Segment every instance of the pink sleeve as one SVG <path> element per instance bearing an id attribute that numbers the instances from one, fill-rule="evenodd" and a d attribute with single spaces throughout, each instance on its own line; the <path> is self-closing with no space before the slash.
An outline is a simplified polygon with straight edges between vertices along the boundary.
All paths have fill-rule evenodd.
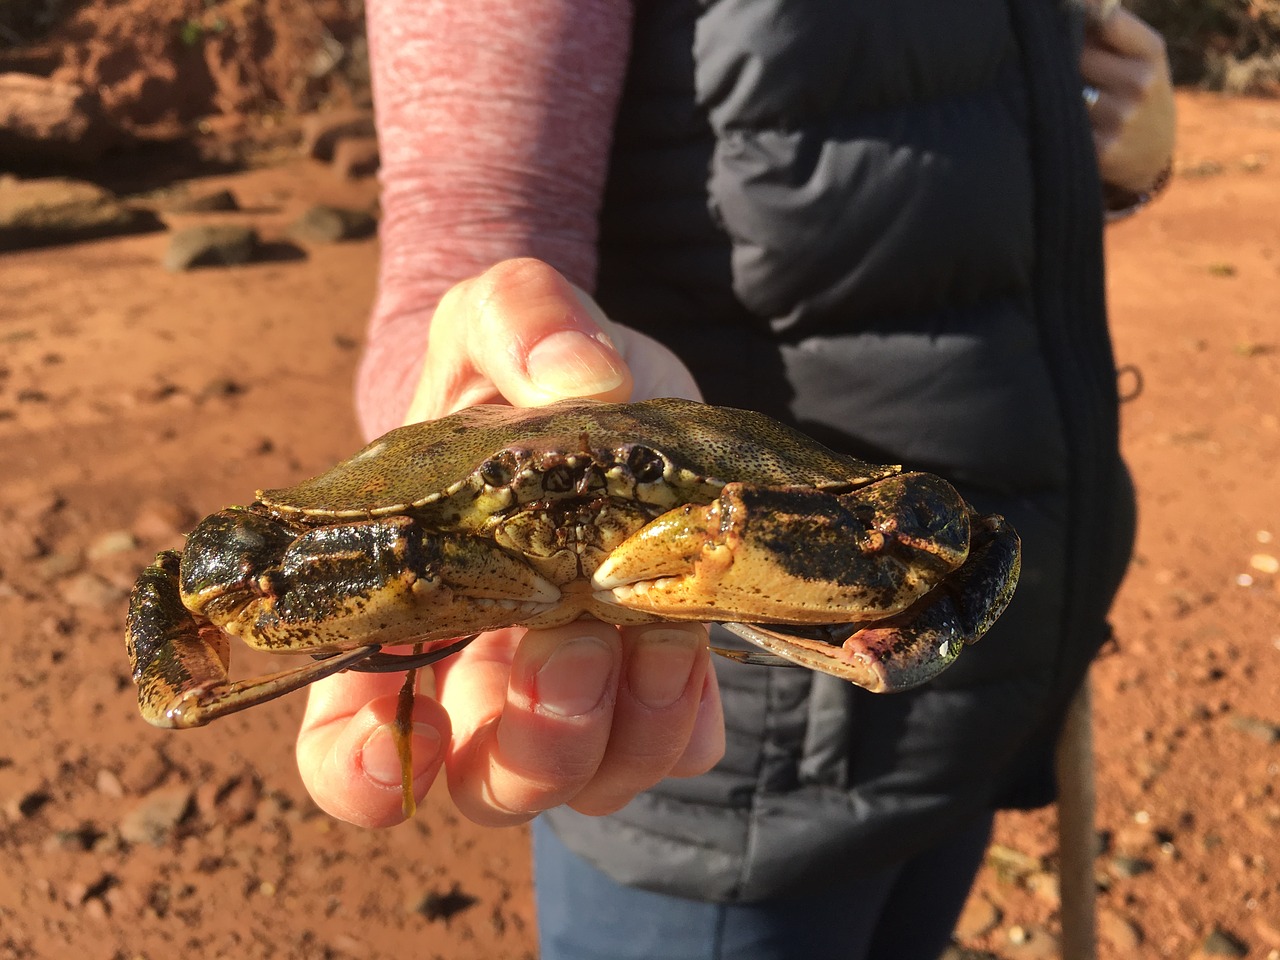
<path id="1" fill-rule="evenodd" d="M 383 183 L 379 289 L 357 387 L 357 406 L 365 433 L 373 437 L 401 423 L 419 376 L 429 321 L 437 301 L 450 286 L 507 257 L 532 256 L 546 260 L 587 290 L 594 287 L 598 212 L 606 173 L 614 119 L 630 45 L 631 0 L 368 0 L 368 22 Z"/>

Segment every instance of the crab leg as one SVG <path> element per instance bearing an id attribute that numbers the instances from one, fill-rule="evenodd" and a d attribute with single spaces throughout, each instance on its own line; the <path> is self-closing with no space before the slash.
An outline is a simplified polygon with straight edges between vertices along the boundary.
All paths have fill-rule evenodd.
<path id="1" fill-rule="evenodd" d="M 125 641 L 133 667 L 133 678 L 139 689 L 139 705 L 144 718 L 155 726 L 174 728 L 198 727 L 222 716 L 274 699 L 353 665 L 379 651 L 376 645 L 363 646 L 328 659 L 242 682 L 230 682 L 227 671 L 228 645 L 226 636 L 209 622 L 196 619 L 182 604 L 178 583 L 179 555 L 167 550 L 140 577 L 131 596 Z"/>

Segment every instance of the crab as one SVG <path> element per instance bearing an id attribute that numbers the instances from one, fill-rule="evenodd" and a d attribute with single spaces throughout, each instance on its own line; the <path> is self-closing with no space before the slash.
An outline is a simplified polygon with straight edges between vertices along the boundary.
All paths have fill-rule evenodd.
<path id="1" fill-rule="evenodd" d="M 192 727 L 280 696 L 340 670 L 408 671 L 455 653 L 482 632 L 510 626 L 551 627 L 586 616 L 621 625 L 663 620 L 719 622 L 758 648 L 715 650 L 745 663 L 796 664 L 844 678 L 872 691 L 900 691 L 931 680 L 989 628 L 1011 599 L 1020 567 L 1019 537 L 1000 516 L 978 514 L 947 482 L 930 474 L 870 463 L 836 453 L 762 414 L 673 399 L 627 404 L 572 401 L 531 409 L 478 405 L 438 420 L 394 429 L 339 465 L 292 488 L 260 491 L 252 504 L 216 512 L 196 525 L 181 552 L 165 551 L 141 574 L 131 596 L 125 636 L 143 717 L 161 727 Z M 233 683 L 228 673 L 231 636 L 266 652 L 311 654 L 314 660 L 265 676 Z"/>

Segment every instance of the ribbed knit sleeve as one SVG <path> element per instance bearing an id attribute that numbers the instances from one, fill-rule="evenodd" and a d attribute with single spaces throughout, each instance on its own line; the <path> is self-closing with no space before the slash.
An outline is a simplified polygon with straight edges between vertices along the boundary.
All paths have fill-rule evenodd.
<path id="1" fill-rule="evenodd" d="M 597 225 L 616 107 L 626 67 L 632 10 L 628 0 L 368 0 L 369 39 L 381 159 L 382 198 L 381 255 L 378 294 L 357 386 L 357 405 L 364 433 L 372 437 L 400 424 L 419 376 L 431 315 L 440 297 L 451 285 L 511 256 L 533 256 L 548 261 L 579 285 L 591 290 L 595 279 Z"/>

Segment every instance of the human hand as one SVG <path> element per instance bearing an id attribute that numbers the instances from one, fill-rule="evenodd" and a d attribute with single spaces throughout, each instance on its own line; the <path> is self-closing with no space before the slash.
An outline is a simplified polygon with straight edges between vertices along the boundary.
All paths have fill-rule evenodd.
<path id="1" fill-rule="evenodd" d="M 1142 193 L 1151 187 L 1170 162 L 1175 138 L 1175 113 L 1172 82 L 1164 41 L 1159 34 L 1139 18 L 1118 5 L 1090 20 L 1081 60 L 1081 72 L 1085 83 L 1098 91 L 1098 97 L 1089 110 L 1102 181 L 1133 193 Z"/>
<path id="2" fill-rule="evenodd" d="M 481 825 L 514 825 L 562 803 L 588 814 L 610 813 L 665 776 L 692 776 L 709 770 L 724 751 L 724 734 L 719 695 L 702 624 L 660 623 L 623 627 L 585 620 L 545 630 L 508 629 L 481 635 L 459 654 L 420 671 L 421 689 L 413 705 L 412 788 L 419 801 L 444 766 L 453 802 L 464 815 Z M 449 290 L 434 313 L 422 377 L 406 422 L 434 418 L 476 403 L 504 402 L 531 407 L 574 396 L 619 401 L 657 396 L 700 397 L 690 374 L 672 353 L 651 339 L 607 320 L 592 300 L 541 261 L 509 260 Z M 391 733 L 401 675 L 341 673 L 312 685 L 296 749 L 303 782 L 319 806 L 335 817 L 366 826 L 388 826 L 402 821 L 400 765 Z"/>

